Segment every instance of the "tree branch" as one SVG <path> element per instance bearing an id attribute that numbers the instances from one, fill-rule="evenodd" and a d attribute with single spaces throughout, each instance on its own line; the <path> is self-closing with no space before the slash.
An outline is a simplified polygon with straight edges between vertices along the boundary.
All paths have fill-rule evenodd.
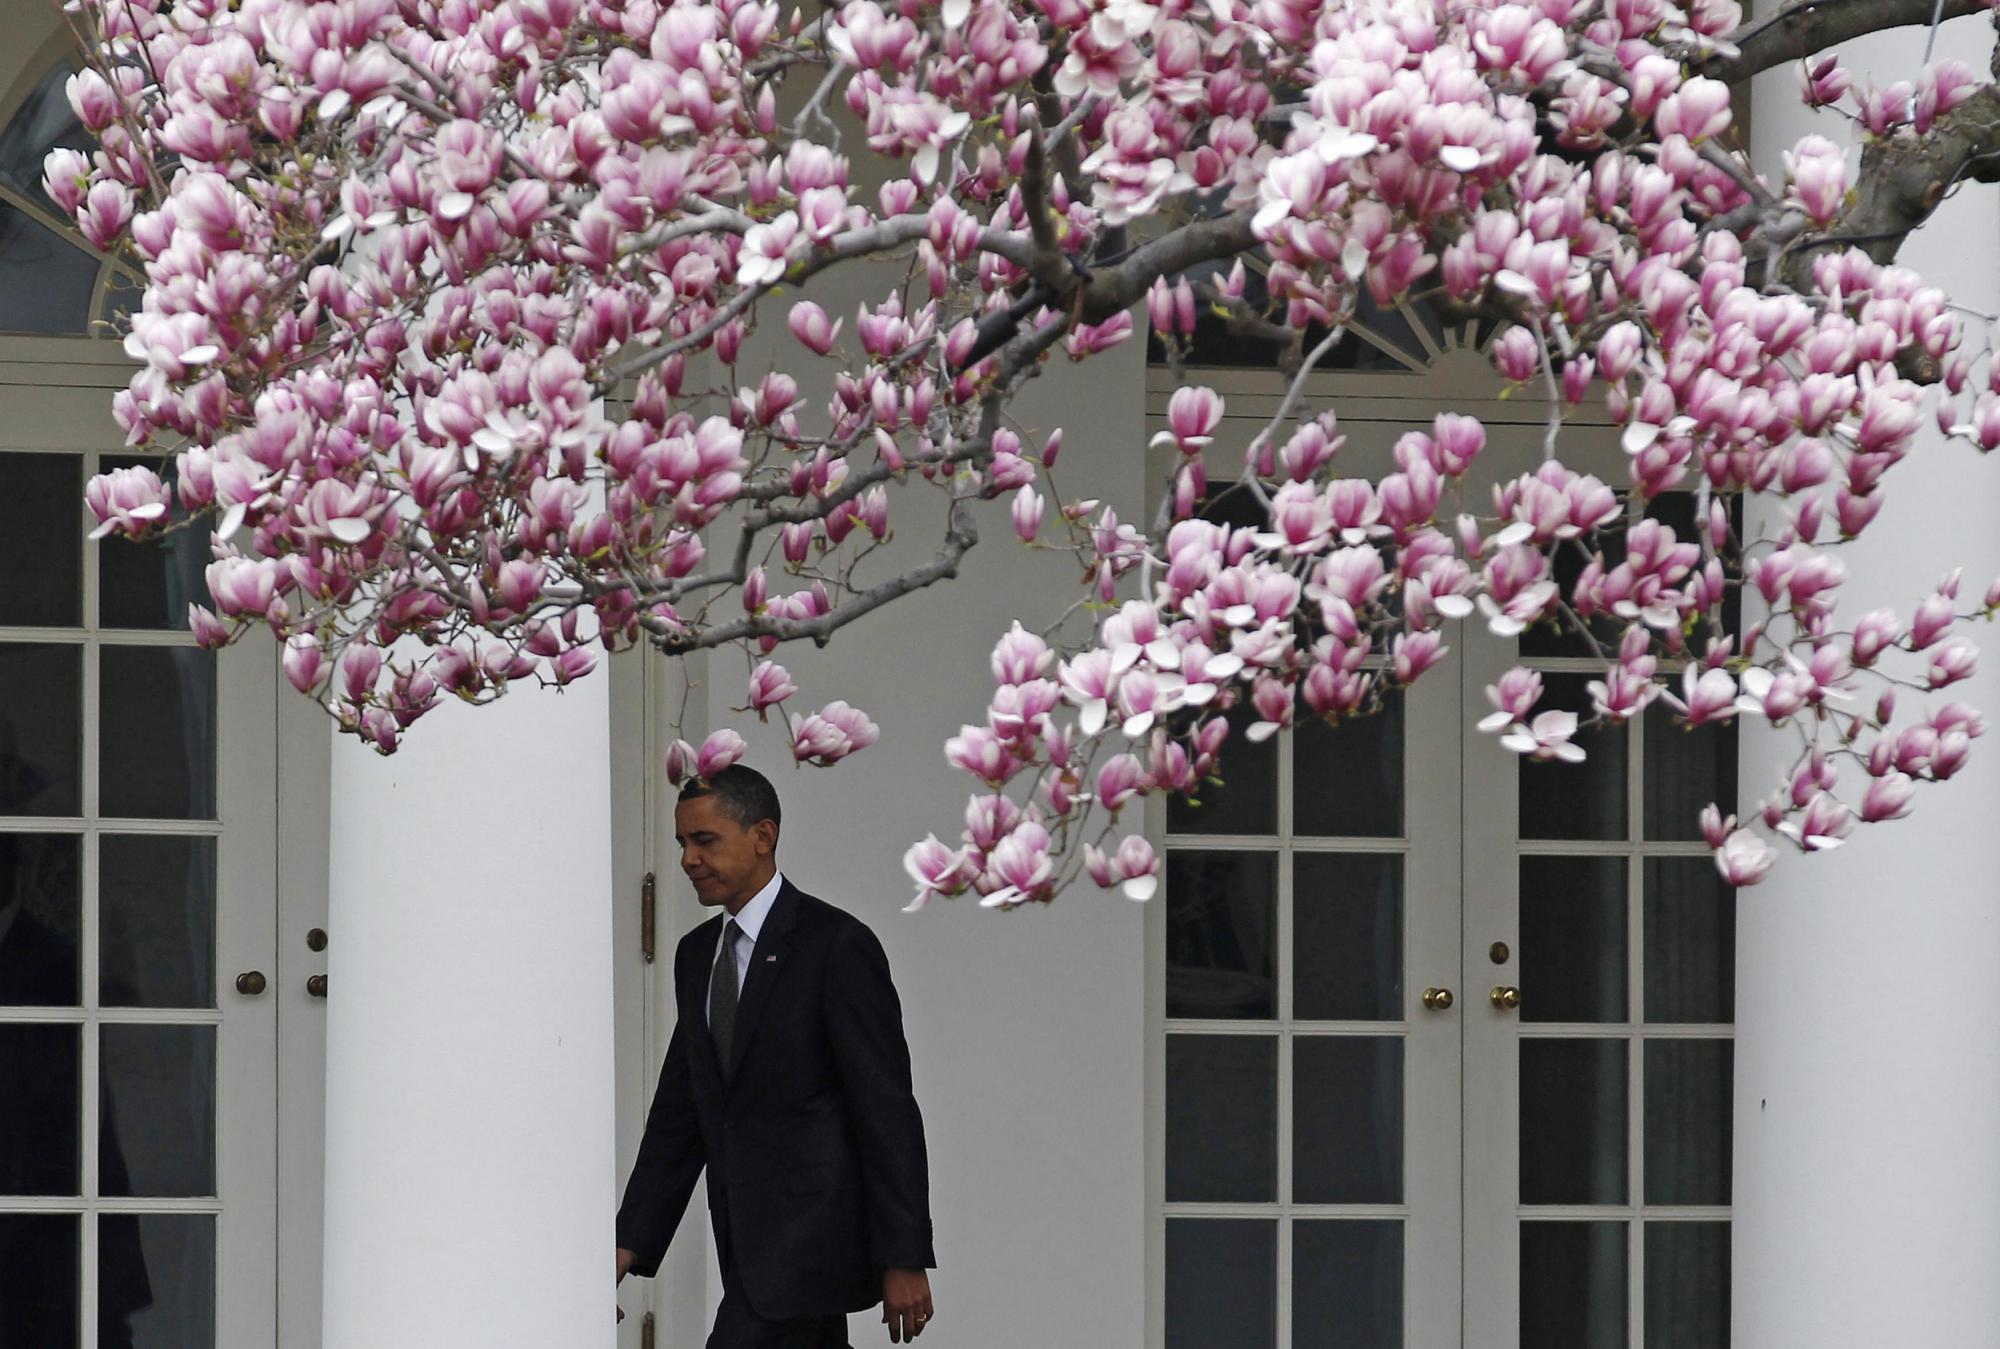
<path id="1" fill-rule="evenodd" d="M 1887 29 L 1931 24 L 1938 0 L 1797 0 L 1774 13 L 1742 26 L 1725 39 L 1740 52 L 1733 59 L 1716 56 L 1694 64 L 1692 72 L 1738 84 L 1762 72 Z M 1990 6 L 1980 0 L 1943 0 L 1943 18 L 1950 19 L 1986 11 Z"/>

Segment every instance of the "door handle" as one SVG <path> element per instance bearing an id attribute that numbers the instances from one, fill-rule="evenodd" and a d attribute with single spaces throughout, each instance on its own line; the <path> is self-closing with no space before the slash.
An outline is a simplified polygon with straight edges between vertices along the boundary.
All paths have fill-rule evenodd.
<path id="1" fill-rule="evenodd" d="M 322 972 L 309 977 L 306 982 L 306 988 L 309 996 L 323 999 L 327 997 L 328 982 L 327 975 Z"/>
<path id="2" fill-rule="evenodd" d="M 267 977 L 260 971 L 252 970 L 238 975 L 235 981 L 235 987 L 240 994 L 247 996 L 256 996 L 262 994 L 267 988 Z"/>
<path id="3" fill-rule="evenodd" d="M 1448 988 L 1430 987 L 1424 990 L 1421 1001 L 1426 1008 L 1435 1011 L 1448 1010 L 1454 1003 L 1453 993 Z"/>
<path id="4" fill-rule="evenodd" d="M 1490 991 L 1489 998 L 1495 1008 L 1502 1011 L 1508 1011 L 1520 1007 L 1521 997 L 1518 987 L 1505 985 L 1495 987 Z"/>

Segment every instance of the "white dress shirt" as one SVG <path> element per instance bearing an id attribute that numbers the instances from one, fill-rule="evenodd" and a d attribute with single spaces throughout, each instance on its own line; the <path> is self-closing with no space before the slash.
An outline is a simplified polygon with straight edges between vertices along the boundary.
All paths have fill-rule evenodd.
<path id="1" fill-rule="evenodd" d="M 718 936 L 715 955 L 719 958 L 730 921 L 734 921 L 743 934 L 736 947 L 737 986 L 739 998 L 746 983 L 756 940 L 784 881 L 783 872 L 777 872 L 732 918 L 726 915 L 722 932 Z M 712 958 L 710 965 L 712 972 L 714 963 Z M 711 1000 L 705 1000 L 706 1007 Z"/>

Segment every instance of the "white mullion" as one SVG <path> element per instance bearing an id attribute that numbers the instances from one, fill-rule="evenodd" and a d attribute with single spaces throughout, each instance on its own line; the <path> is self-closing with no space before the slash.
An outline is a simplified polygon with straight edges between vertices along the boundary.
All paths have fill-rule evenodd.
<path id="1" fill-rule="evenodd" d="M 1643 1219 L 1645 1160 L 1644 1104 L 1645 1046 L 1643 864 L 1638 848 L 1644 842 L 1645 798 L 1645 741 L 1636 718 L 1625 727 L 1628 738 L 1627 919 L 1628 1019 L 1635 1030 L 1628 1042 L 1628 1186 L 1635 1216 L 1627 1224 L 1628 1260 L 1628 1349 L 1643 1349 L 1644 1324 L 1645 1252 Z"/>
<path id="2" fill-rule="evenodd" d="M 1290 1217 L 1314 1219 L 1405 1220 L 1411 1215 L 1408 1204 L 1258 1203 L 1241 1203 L 1202 1201 L 1177 1201 L 1164 1204 L 1161 1209 L 1166 1216 L 1176 1218 L 1233 1219 L 1263 1219 L 1275 1217 Z"/>
<path id="3" fill-rule="evenodd" d="M 1285 837 L 1277 835 L 1169 833 L 1162 840 L 1165 847 L 1182 851 L 1280 851 L 1311 853 L 1362 853 L 1404 855 L 1408 850 L 1406 839 L 1391 836 L 1353 837 L 1319 836 L 1303 839 Z M 1708 855 L 1705 845 L 1697 844 L 1692 851 L 1699 855 Z"/>
<path id="4" fill-rule="evenodd" d="M 1293 841 L 1296 735 L 1288 735 L 1278 759 L 1276 936 L 1278 1087 L 1278 1175 L 1275 1255 L 1277 1308 L 1274 1322 L 1278 1349 L 1289 1349 L 1292 1335 L 1292 1226 L 1289 1211 L 1294 1193 L 1294 1082 L 1292 1021 L 1294 1013 L 1293 943 L 1294 886 Z"/>
<path id="5" fill-rule="evenodd" d="M 98 609 L 102 584 L 99 548 L 85 546 L 82 561 L 80 756 L 80 809 L 84 818 L 80 931 L 81 985 L 83 997 L 82 1054 L 79 1097 L 82 1172 L 80 1190 L 86 1210 L 79 1221 L 82 1231 L 78 1288 L 82 1344 L 98 1343 L 98 1246 L 97 1202 L 99 1198 L 101 1043 L 97 1013 L 101 1000 L 100 905 L 101 672 L 98 644 Z M 82 461 L 86 480 L 98 473 L 101 458 L 95 449 L 86 449 Z"/>

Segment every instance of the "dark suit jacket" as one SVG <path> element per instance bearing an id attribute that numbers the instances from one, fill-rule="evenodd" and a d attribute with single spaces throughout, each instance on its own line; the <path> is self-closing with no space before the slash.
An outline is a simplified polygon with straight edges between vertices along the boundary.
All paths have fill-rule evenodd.
<path id="1" fill-rule="evenodd" d="M 758 1316 L 780 1320 L 861 1310 L 880 1302 L 883 1267 L 934 1268 L 925 1143 L 897 997 L 883 949 L 867 925 L 785 881 L 759 932 L 738 1004 L 731 1071 L 725 1079 L 705 1012 L 723 914 L 703 923 L 679 942 L 674 965 L 677 1018 L 638 1156 L 617 1217 L 617 1245 L 635 1252 L 634 1273 L 654 1275 L 704 1167 L 718 1245 Z"/>

